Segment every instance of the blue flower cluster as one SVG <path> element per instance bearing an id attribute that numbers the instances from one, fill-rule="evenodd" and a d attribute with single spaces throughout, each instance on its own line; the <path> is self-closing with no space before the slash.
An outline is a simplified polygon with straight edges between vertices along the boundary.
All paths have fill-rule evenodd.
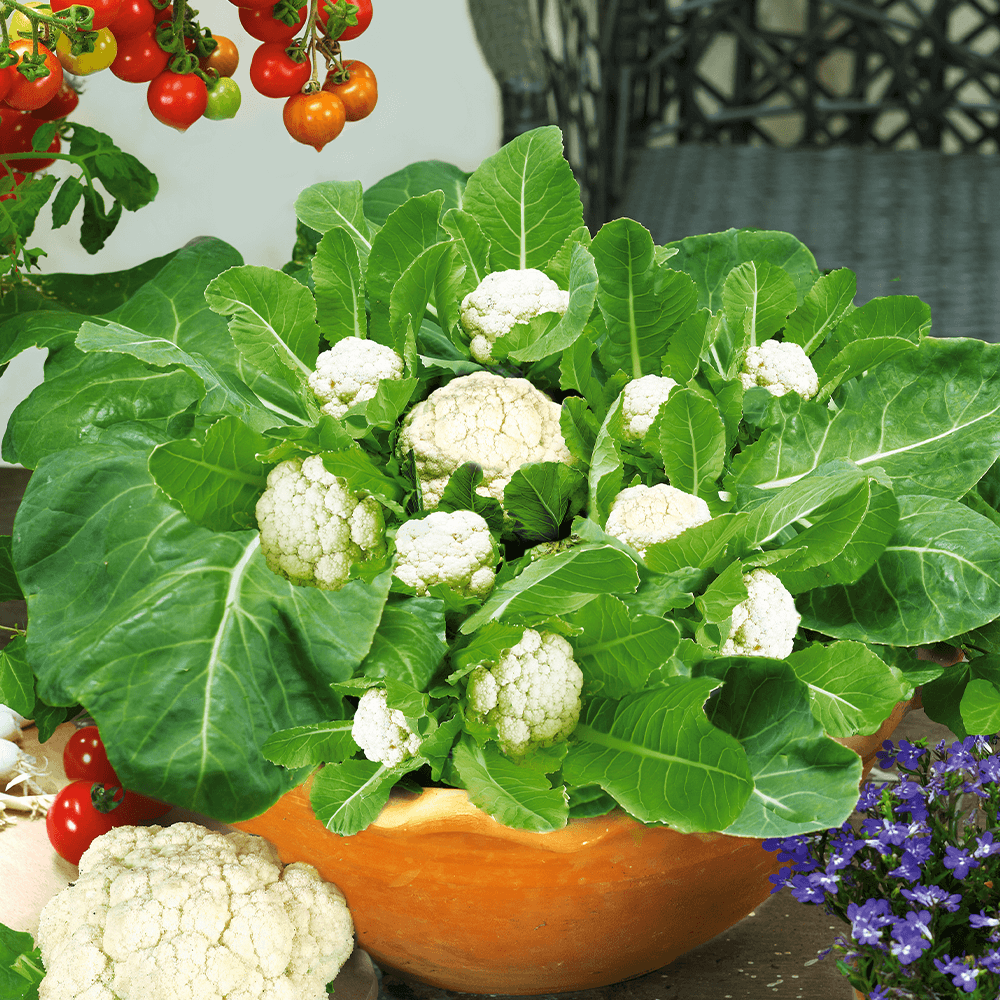
<path id="1" fill-rule="evenodd" d="M 957 986 L 973 1000 L 1000 1000 L 1000 890 L 993 885 L 1000 872 L 1000 841 L 994 841 L 994 828 L 1000 828 L 1000 754 L 994 751 L 1000 737 L 971 736 L 947 748 L 939 741 L 932 756 L 925 742 L 885 741 L 878 755 L 880 768 L 899 767 L 899 781 L 863 786 L 856 812 L 864 818 L 857 829 L 848 820 L 841 827 L 789 838 L 764 840 L 764 847 L 792 865 L 771 876 L 775 892 L 787 886 L 798 901 L 819 904 L 851 925 L 850 939 L 839 937 L 833 947 L 844 954 L 838 965 L 852 984 L 873 1000 L 896 998 L 931 1000 L 954 995 Z"/>

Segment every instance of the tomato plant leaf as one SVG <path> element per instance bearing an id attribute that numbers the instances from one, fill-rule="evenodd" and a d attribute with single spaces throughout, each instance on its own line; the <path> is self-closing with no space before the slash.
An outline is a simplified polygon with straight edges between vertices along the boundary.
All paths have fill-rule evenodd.
<path id="1" fill-rule="evenodd" d="M 65 179 L 60 186 L 52 205 L 53 228 L 60 228 L 68 223 L 73 212 L 84 195 L 85 186 L 77 177 L 72 176 Z"/>

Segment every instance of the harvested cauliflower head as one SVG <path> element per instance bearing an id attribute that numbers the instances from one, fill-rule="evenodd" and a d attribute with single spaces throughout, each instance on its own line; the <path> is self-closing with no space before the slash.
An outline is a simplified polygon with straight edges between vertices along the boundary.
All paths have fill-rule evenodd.
<path id="1" fill-rule="evenodd" d="M 308 377 L 308 384 L 320 402 L 322 411 L 336 418 L 342 417 L 354 404 L 373 398 L 382 379 L 399 380 L 403 378 L 404 367 L 402 358 L 392 349 L 379 343 L 354 337 L 347 337 L 339 341 L 328 350 L 319 354 L 315 371 Z"/>
<path id="2" fill-rule="evenodd" d="M 666 484 L 657 484 L 651 487 L 640 485 L 624 489 L 615 497 L 604 531 L 629 545 L 644 558 L 649 545 L 675 538 L 689 528 L 706 522 L 712 518 L 707 504 L 704 500 Z"/>
<path id="3" fill-rule="evenodd" d="M 283 866 L 274 847 L 262 838 L 241 832 L 220 834 L 192 822 L 164 827 L 121 826 L 96 838 L 80 859 L 78 880 L 48 901 L 40 916 L 37 938 L 46 972 L 38 992 L 40 1000 L 324 1000 L 327 986 L 353 951 L 353 923 L 344 897 L 336 886 L 323 880 L 313 866 L 299 862 Z"/>
<path id="4" fill-rule="evenodd" d="M 568 306 L 569 293 L 559 289 L 558 285 L 541 271 L 536 269 L 511 269 L 488 274 L 474 291 L 465 296 L 460 307 L 461 324 L 470 339 L 470 352 L 473 358 L 483 364 L 496 363 L 491 353 L 497 339 L 508 332 L 515 324 L 525 322 L 542 313 L 553 312 L 564 314 Z"/>
<path id="5" fill-rule="evenodd" d="M 792 653 L 794 640 L 801 618 L 795 607 L 794 598 L 775 574 L 763 569 L 756 569 L 742 577 L 748 591 L 748 598 L 733 609 L 731 633 L 721 648 L 722 655 L 738 655 L 783 658 Z"/>
<path id="6" fill-rule="evenodd" d="M 352 726 L 352 738 L 363 751 L 368 760 L 379 762 L 390 768 L 414 756 L 422 743 L 420 737 L 410 729 L 402 712 L 388 708 L 386 691 L 381 688 L 370 688 L 359 699 Z"/>
<path id="7" fill-rule="evenodd" d="M 646 375 L 627 383 L 624 389 L 623 408 L 623 437 L 628 441 L 640 442 L 653 423 L 662 404 L 667 401 L 670 392 L 678 383 L 667 376 Z"/>
<path id="8" fill-rule="evenodd" d="M 485 597 L 492 589 L 498 557 L 498 549 L 484 518 L 472 511 L 459 510 L 454 512 L 435 511 L 424 518 L 407 521 L 400 526 L 396 535 L 397 563 L 393 574 L 422 596 L 428 595 L 430 586 L 441 583 L 465 597 Z"/>
<path id="9" fill-rule="evenodd" d="M 748 350 L 740 378 L 745 390 L 757 386 L 765 388 L 773 395 L 781 396 L 794 391 L 808 400 L 819 391 L 818 376 L 809 358 L 801 346 L 794 343 L 768 340 Z"/>
<path id="10" fill-rule="evenodd" d="M 483 468 L 484 478 L 477 492 L 502 502 L 504 488 L 522 463 L 556 461 L 569 463 L 573 461 L 560 431 L 560 406 L 525 379 L 504 377 L 487 372 L 478 372 L 454 379 L 414 406 L 404 419 L 398 439 L 398 450 L 403 457 L 412 448 L 425 509 L 437 507 L 451 473 L 467 462 L 475 462 Z"/>
<path id="11" fill-rule="evenodd" d="M 510 757 L 522 757 L 533 747 L 550 746 L 568 737 L 576 727 L 581 710 L 582 672 L 574 658 L 572 645 L 562 635 L 526 629 L 520 641 L 501 655 L 496 663 L 479 665 L 470 673 L 467 691 L 469 709 L 487 724 L 496 725 L 501 749 Z"/>
<path id="12" fill-rule="evenodd" d="M 351 564 L 384 554 L 384 521 L 380 506 L 373 498 L 359 498 L 343 481 L 326 470 L 318 454 L 303 459 L 295 458 L 279 463 L 268 475 L 266 488 L 256 505 L 262 552 L 270 569 L 295 584 L 329 590 L 339 589 L 349 580 Z"/>

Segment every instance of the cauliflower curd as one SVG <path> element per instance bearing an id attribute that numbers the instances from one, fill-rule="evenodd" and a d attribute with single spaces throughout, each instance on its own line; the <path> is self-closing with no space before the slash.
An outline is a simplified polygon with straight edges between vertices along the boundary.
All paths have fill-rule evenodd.
<path id="1" fill-rule="evenodd" d="M 646 375 L 627 383 L 623 391 L 623 437 L 628 441 L 641 441 L 651 426 L 662 404 L 667 401 L 670 391 L 679 384 L 668 376 Z"/>
<path id="2" fill-rule="evenodd" d="M 352 737 L 368 759 L 392 767 L 416 755 L 421 743 L 420 737 L 410 729 L 402 712 L 388 709 L 386 690 L 379 688 L 370 688 L 361 697 L 353 720 Z"/>
<path id="3" fill-rule="evenodd" d="M 808 400 L 817 393 L 819 388 L 818 376 L 809 358 L 801 346 L 794 343 L 769 340 L 749 349 L 740 377 L 744 390 L 757 386 L 766 388 L 773 396 L 782 396 L 789 392 L 795 392 Z"/>
<path id="4" fill-rule="evenodd" d="M 268 474 L 267 485 L 256 506 L 262 552 L 270 569 L 295 584 L 329 590 L 340 589 L 348 580 L 352 563 L 384 553 L 384 521 L 379 503 L 371 497 L 361 499 L 338 478 L 326 470 L 319 454 L 304 459 L 294 458 L 279 463 Z"/>
<path id="5" fill-rule="evenodd" d="M 182 822 L 168 826 L 120 826 L 96 838 L 80 859 L 78 880 L 51 898 L 40 914 L 37 938 L 46 972 L 38 991 L 42 1000 L 327 1000 L 326 984 L 333 980 L 353 951 L 353 923 L 343 894 L 305 862 L 282 866 L 275 847 L 262 838 L 242 832 L 220 834 L 194 823 Z"/>
<path id="6" fill-rule="evenodd" d="M 450 475 L 466 462 L 475 462 L 483 468 L 484 480 L 476 492 L 503 501 L 503 490 L 515 472 L 523 463 L 552 461 L 573 462 L 560 430 L 561 407 L 525 379 L 504 377 L 487 372 L 478 372 L 452 380 L 412 407 L 403 422 L 397 445 L 402 457 L 412 448 L 425 509 L 437 508 Z"/>
<path id="7" fill-rule="evenodd" d="M 569 303 L 569 293 L 559 289 L 558 285 L 540 270 L 529 268 L 499 271 L 488 274 L 474 291 L 465 296 L 460 306 L 461 325 L 470 338 L 469 350 L 473 358 L 483 364 L 496 363 L 491 351 L 498 338 L 507 333 L 518 323 L 526 322 L 538 315 L 548 312 L 565 313 Z"/>
<path id="8" fill-rule="evenodd" d="M 320 402 L 322 411 L 336 418 L 342 417 L 354 404 L 373 398 L 377 390 L 379 382 L 384 379 L 399 380 L 403 378 L 404 366 L 402 358 L 388 346 L 369 340 L 363 340 L 356 337 L 346 337 L 318 355 L 315 371 L 309 375 L 308 384 Z"/>
<path id="9" fill-rule="evenodd" d="M 711 520 L 710 510 L 705 500 L 663 483 L 650 487 L 639 485 L 622 490 L 614 500 L 605 527 L 606 532 L 631 546 L 643 558 L 649 546 L 676 537 L 689 528 Z"/>
<path id="10" fill-rule="evenodd" d="M 565 638 L 557 634 L 526 629 L 520 641 L 501 655 L 495 665 L 481 664 L 470 673 L 467 691 L 469 709 L 487 723 L 496 726 L 501 749 L 510 757 L 522 757 L 534 746 L 547 747 L 569 736 L 577 726 L 582 705 L 583 673 L 573 657 L 573 648 Z"/>
<path id="11" fill-rule="evenodd" d="M 749 597 L 733 610 L 731 633 L 720 649 L 723 655 L 739 655 L 784 658 L 792 652 L 794 640 L 801 618 L 795 607 L 794 598 L 775 574 L 763 569 L 756 569 L 743 576 Z"/>

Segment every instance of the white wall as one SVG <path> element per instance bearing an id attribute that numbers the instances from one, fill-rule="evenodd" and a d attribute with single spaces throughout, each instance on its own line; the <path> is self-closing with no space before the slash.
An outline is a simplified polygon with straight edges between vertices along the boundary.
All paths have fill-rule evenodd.
<path id="1" fill-rule="evenodd" d="M 322 180 L 361 180 L 366 186 L 415 160 L 440 159 L 470 170 L 499 147 L 501 130 L 498 89 L 476 43 L 464 0 L 434 0 L 432 7 L 407 0 L 374 0 L 373 23 L 359 39 L 344 43 L 344 56 L 368 62 L 378 78 L 379 102 L 369 119 L 347 125 L 343 133 L 320 152 L 291 140 L 281 122 L 282 101 L 261 97 L 250 86 L 248 68 L 256 42 L 244 33 L 235 6 L 226 0 L 199 0 L 199 23 L 237 42 L 242 60 L 234 76 L 244 98 L 238 117 L 226 122 L 198 121 L 184 134 L 157 123 L 145 105 L 145 86 L 123 83 L 107 71 L 85 78 L 85 91 L 73 119 L 104 131 L 156 173 L 161 187 L 156 202 L 136 213 L 126 213 L 103 251 L 91 257 L 78 245 L 79 213 L 68 227 L 55 231 L 40 223 L 29 245 L 46 248 L 45 271 L 92 273 L 122 269 L 178 248 L 196 235 L 213 235 L 234 244 L 248 263 L 279 267 L 289 258 L 294 239 L 294 201 L 301 189 Z M 0 435 L 14 407 L 40 382 L 43 351 L 35 349 L 20 356 L 0 379 Z M 46 207 L 39 222 L 51 219 Z"/>

